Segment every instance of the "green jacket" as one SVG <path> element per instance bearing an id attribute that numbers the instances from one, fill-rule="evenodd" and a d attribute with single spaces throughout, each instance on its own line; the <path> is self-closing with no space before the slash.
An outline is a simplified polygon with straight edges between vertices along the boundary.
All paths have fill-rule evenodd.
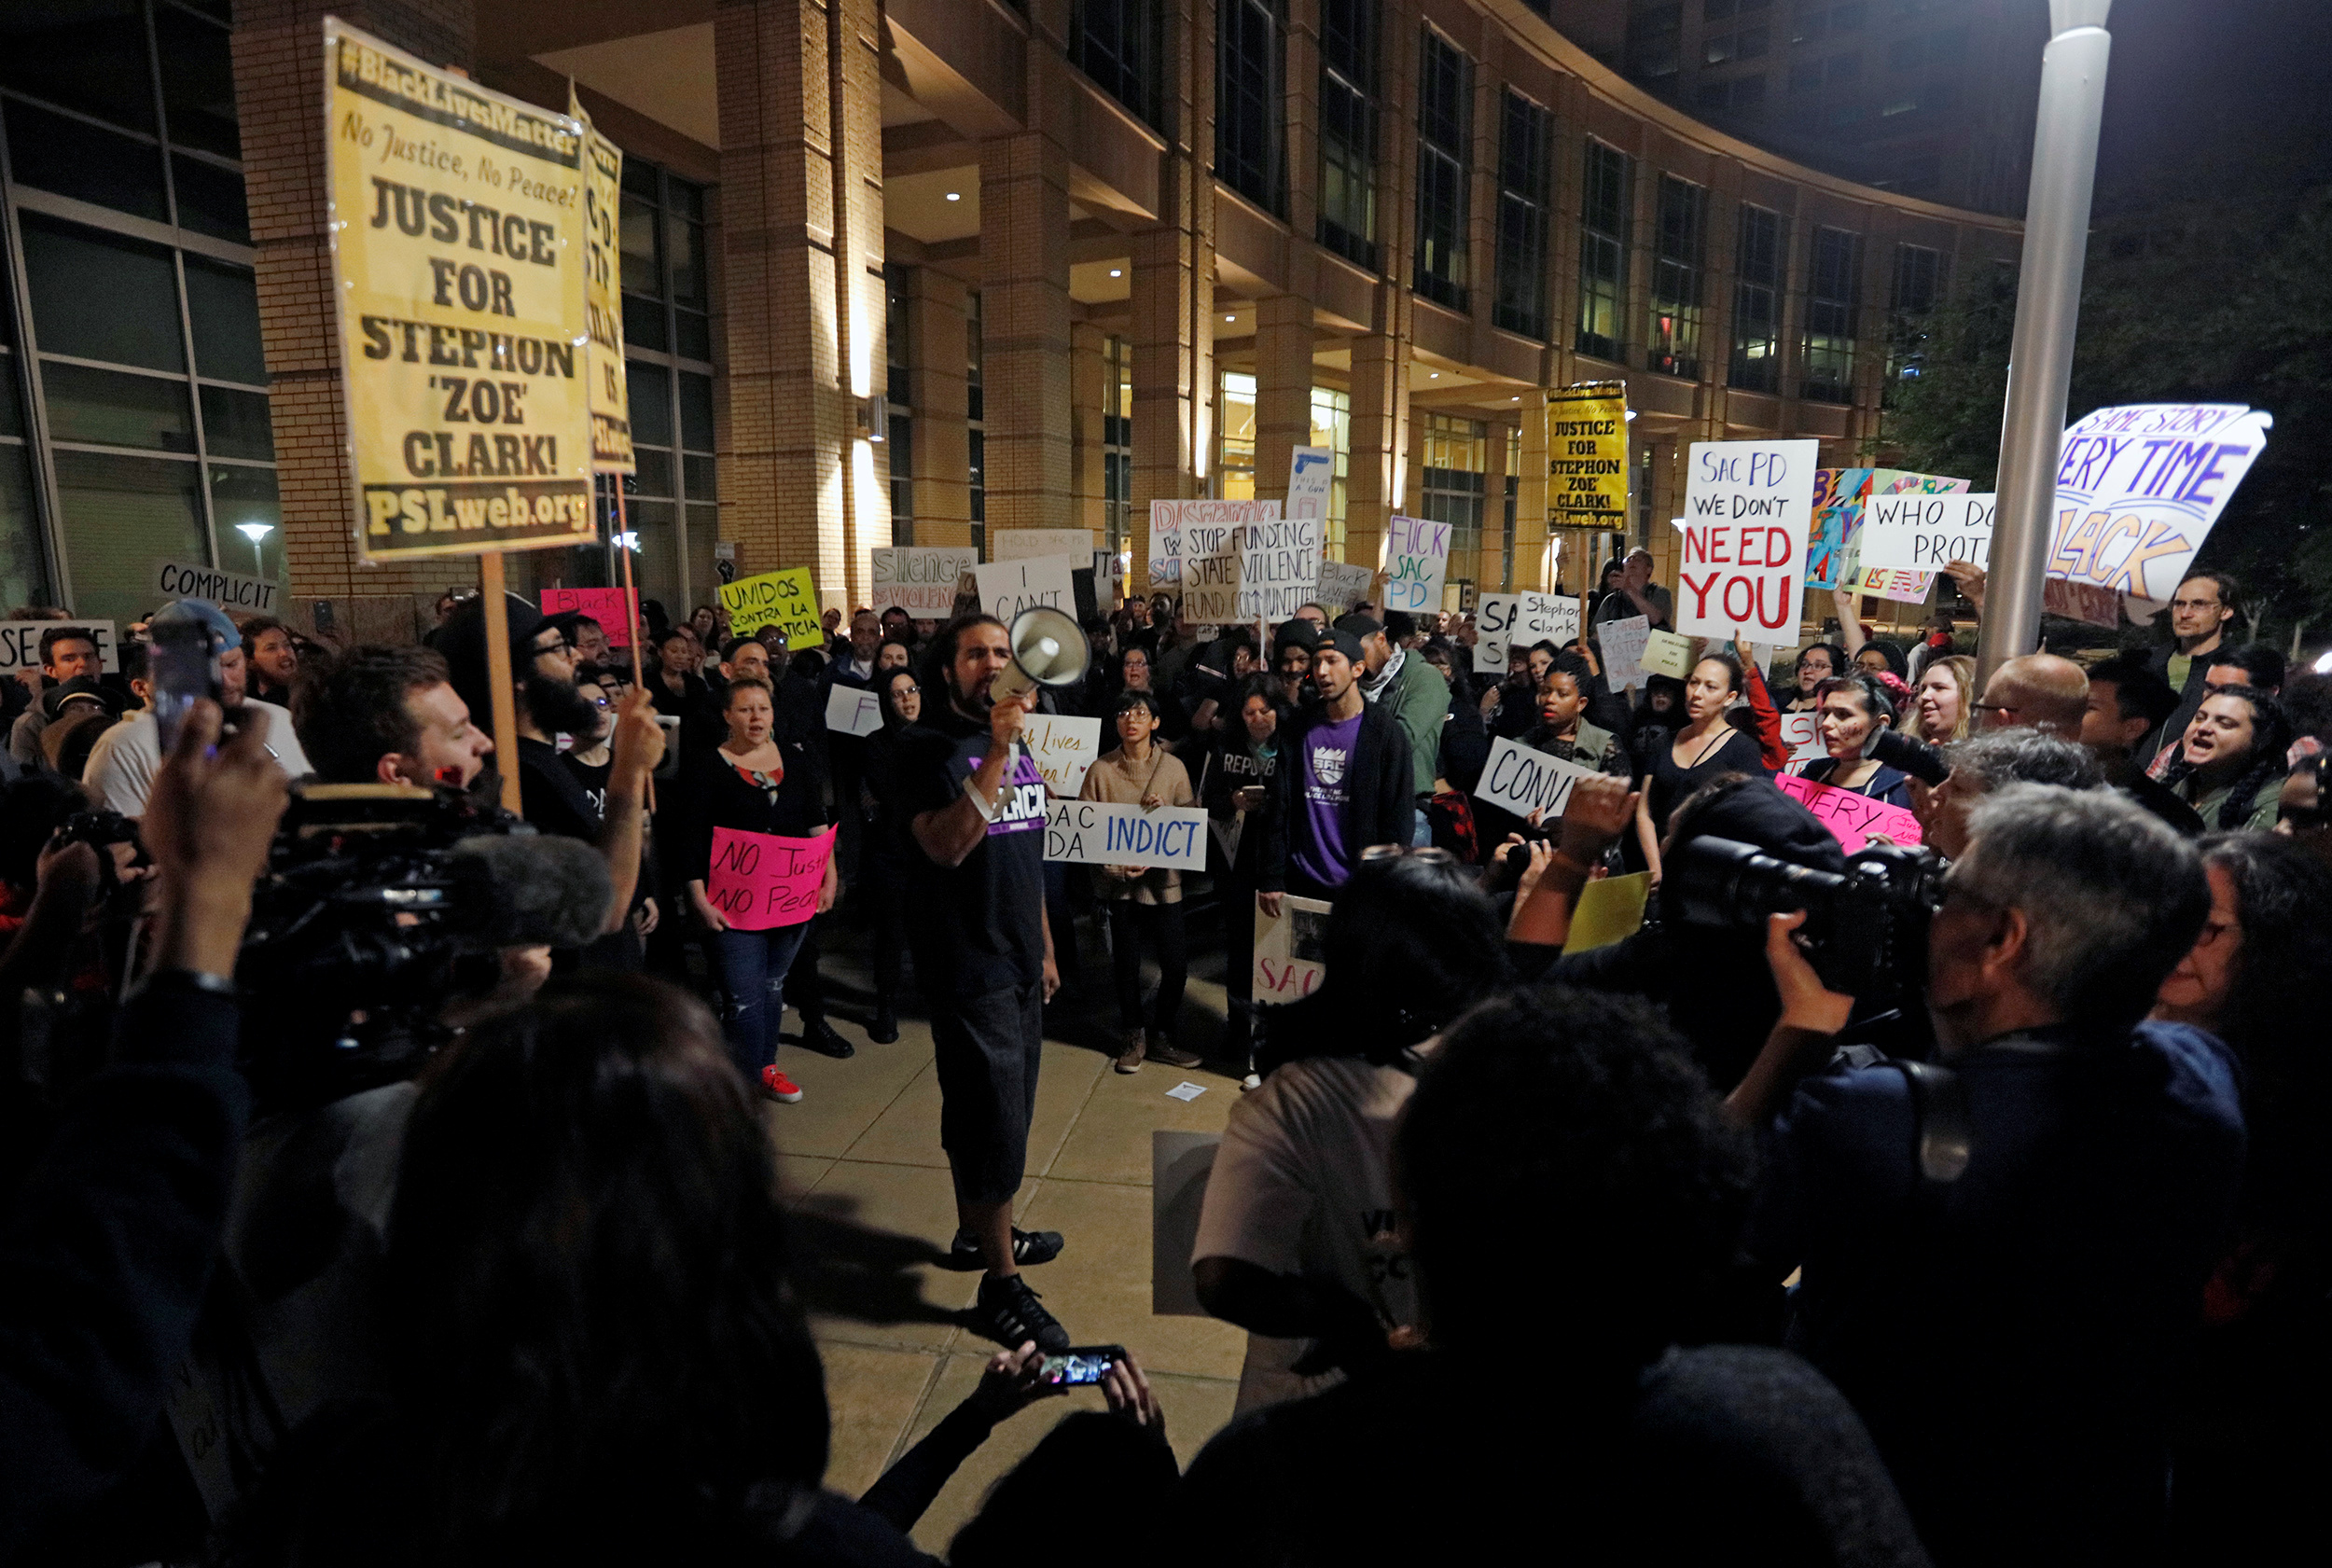
<path id="1" fill-rule="evenodd" d="M 1372 701 L 1386 704 L 1410 744 L 1414 795 L 1430 795 L 1438 771 L 1441 729 L 1449 715 L 1451 694 L 1449 685 L 1410 649 L 1403 654 L 1399 670 Z"/>

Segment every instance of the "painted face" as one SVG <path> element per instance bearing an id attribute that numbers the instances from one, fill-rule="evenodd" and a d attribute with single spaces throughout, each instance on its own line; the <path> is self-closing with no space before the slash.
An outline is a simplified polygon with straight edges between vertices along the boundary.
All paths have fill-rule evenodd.
<path id="1" fill-rule="evenodd" d="M 1854 693 L 1838 689 L 1823 698 L 1818 708 L 1817 729 L 1827 752 L 1834 758 L 1841 760 L 1857 759 L 1875 722 Z"/>

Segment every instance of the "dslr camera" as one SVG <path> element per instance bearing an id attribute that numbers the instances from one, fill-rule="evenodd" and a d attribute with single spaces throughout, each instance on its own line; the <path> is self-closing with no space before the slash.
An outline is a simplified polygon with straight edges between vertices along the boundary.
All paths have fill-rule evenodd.
<path id="1" fill-rule="evenodd" d="M 1659 895 L 1669 918 L 1689 925 L 1761 928 L 1772 913 L 1805 910 L 1810 916 L 1798 934 L 1825 986 L 1876 1011 L 1916 1009 L 1924 992 L 1928 927 L 1942 897 L 1944 862 L 1932 848 L 1872 844 L 1849 856 L 1844 874 L 1798 867 L 1736 840 L 1701 836 L 1679 847 L 1666 867 Z"/>

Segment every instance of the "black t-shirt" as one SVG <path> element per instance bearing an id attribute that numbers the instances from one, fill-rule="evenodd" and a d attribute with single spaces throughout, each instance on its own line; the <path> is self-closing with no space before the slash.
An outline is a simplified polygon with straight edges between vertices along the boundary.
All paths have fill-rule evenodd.
<path id="1" fill-rule="evenodd" d="M 894 795 L 900 859 L 908 869 L 909 895 L 907 904 L 917 968 L 932 996 L 970 997 L 1039 982 L 1043 969 L 1042 888 L 1047 798 L 1042 774 L 1025 745 L 1016 744 L 994 820 L 986 825 L 983 840 L 958 867 L 932 862 L 913 837 L 912 820 L 926 812 L 943 809 L 956 800 L 988 752 L 990 730 L 941 704 L 926 709 L 926 724 L 898 732 Z"/>
<path id="2" fill-rule="evenodd" d="M 607 754 L 606 759 L 596 765 L 581 762 L 577 748 L 559 754 L 561 762 L 580 784 L 592 805 L 597 818 L 604 820 L 607 781 L 612 770 L 612 750 Z"/>
<path id="3" fill-rule="evenodd" d="M 596 843 L 600 837 L 603 819 L 600 804 L 552 743 L 521 736 L 518 742 L 521 770 L 521 810 L 526 821 L 543 834 L 575 838 Z"/>
<path id="4" fill-rule="evenodd" d="M 1664 833 L 1673 809 L 1694 791 L 1727 772 L 1742 772 L 1756 776 L 1764 776 L 1763 756 L 1757 742 L 1737 729 L 1728 727 L 1724 740 L 1714 746 L 1703 737 L 1693 754 L 1701 759 L 1692 767 L 1680 766 L 1673 757 L 1673 730 L 1650 738 L 1646 784 L 1649 812 L 1656 835 Z"/>

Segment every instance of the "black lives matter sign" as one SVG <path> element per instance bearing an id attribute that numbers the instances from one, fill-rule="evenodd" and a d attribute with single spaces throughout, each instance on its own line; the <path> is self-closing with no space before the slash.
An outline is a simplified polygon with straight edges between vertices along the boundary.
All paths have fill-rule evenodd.
<path id="1" fill-rule="evenodd" d="M 351 455 L 361 505 L 359 545 L 368 561 L 572 545 L 596 536 L 590 468 L 590 344 L 586 301 L 586 132 L 581 122 L 489 91 L 329 20 L 326 27 L 331 218 Z"/>

